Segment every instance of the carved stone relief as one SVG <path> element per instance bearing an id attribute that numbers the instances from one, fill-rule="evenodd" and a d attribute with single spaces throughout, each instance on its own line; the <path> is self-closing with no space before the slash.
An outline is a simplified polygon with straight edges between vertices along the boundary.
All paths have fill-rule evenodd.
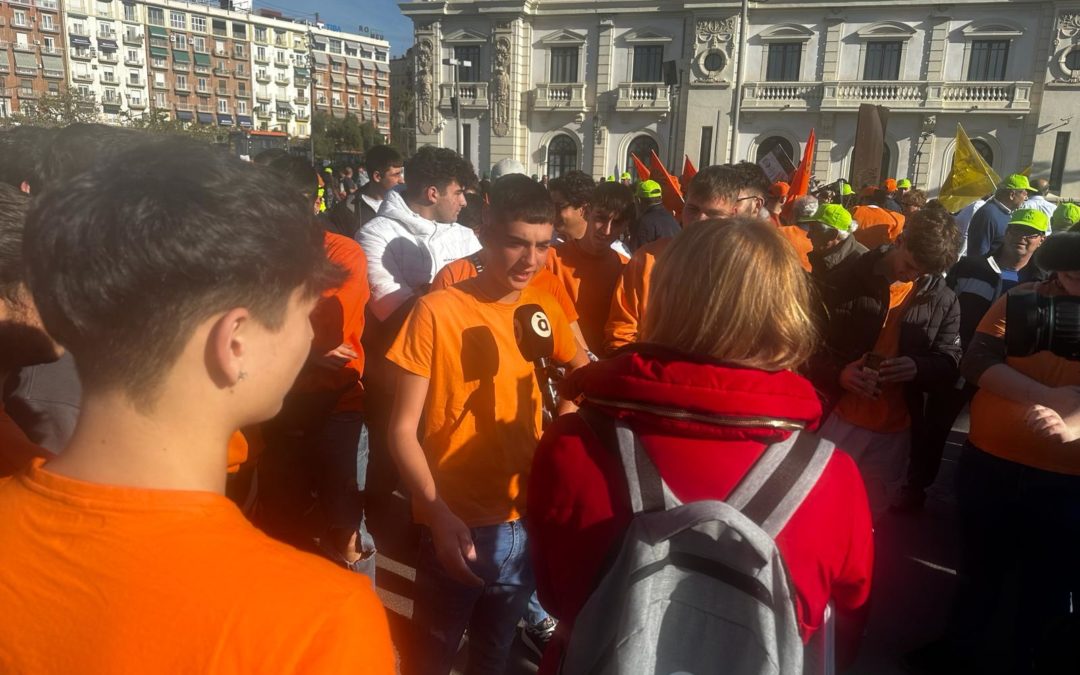
<path id="1" fill-rule="evenodd" d="M 721 83 L 727 81 L 724 75 L 731 61 L 733 43 L 738 24 L 738 17 L 732 16 L 725 18 L 714 18 L 698 19 L 696 25 L 695 54 L 693 58 L 693 74 L 695 83 Z"/>
<path id="2" fill-rule="evenodd" d="M 1072 12 L 1067 12 L 1059 15 L 1054 40 L 1055 51 L 1051 70 L 1055 83 L 1080 84 L 1080 68 L 1069 68 L 1070 60 L 1075 65 L 1078 58 L 1069 56 L 1080 48 L 1080 13 Z"/>
<path id="3" fill-rule="evenodd" d="M 417 129 L 420 134 L 429 135 L 435 130 L 435 105 L 433 51 L 432 43 L 428 40 L 418 42 L 415 50 L 416 68 L 416 107 Z"/>
<path id="4" fill-rule="evenodd" d="M 492 75 L 490 97 L 491 101 L 492 131 L 496 136 L 502 137 L 507 135 L 510 129 L 511 85 L 510 74 L 512 66 L 510 40 L 506 37 L 498 37 L 495 42 L 494 57 L 492 61 Z"/>

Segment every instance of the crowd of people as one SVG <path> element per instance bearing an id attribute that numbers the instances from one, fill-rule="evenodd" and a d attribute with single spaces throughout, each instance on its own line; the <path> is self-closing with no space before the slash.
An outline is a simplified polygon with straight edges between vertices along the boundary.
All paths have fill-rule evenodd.
<path id="1" fill-rule="evenodd" d="M 0 135 L 0 541 L 0 670 L 7 672 L 350 672 L 449 674 L 467 635 L 469 674 L 503 674 L 516 634 L 537 653 L 542 673 L 649 672 L 818 673 L 853 663 L 873 598 L 875 526 L 885 513 L 922 511 L 956 418 L 970 404 L 971 428 L 956 476 L 962 557 L 948 634 L 906 657 L 918 673 L 986 672 L 995 614 L 1009 606 L 1008 673 L 1075 673 L 1073 598 L 1080 576 L 1080 327 L 1070 324 L 1069 300 L 1080 295 L 1080 206 L 1049 198 L 1047 182 L 1012 174 L 974 207 L 953 215 L 906 180 L 818 186 L 804 194 L 748 162 L 702 167 L 672 212 L 657 181 L 597 180 L 578 170 L 542 181 L 508 158 L 480 179 L 469 162 L 448 148 L 424 147 L 408 158 L 386 145 L 368 149 L 363 167 L 322 170 L 285 151 L 267 151 L 248 163 L 196 141 L 81 123 L 60 130 L 17 127 Z M 418 537 L 411 632 L 394 645 L 375 588 L 379 544 L 366 525 L 397 494 L 407 496 Z M 1028 331 L 1039 333 L 1030 350 L 1016 348 Z"/>

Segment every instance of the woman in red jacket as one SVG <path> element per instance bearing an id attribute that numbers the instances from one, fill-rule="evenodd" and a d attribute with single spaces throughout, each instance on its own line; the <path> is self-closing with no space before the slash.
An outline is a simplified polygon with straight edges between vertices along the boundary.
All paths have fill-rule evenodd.
<path id="1" fill-rule="evenodd" d="M 732 219 L 700 223 L 679 233 L 654 270 L 650 302 L 640 343 L 608 359 L 574 372 L 564 384 L 563 394 L 627 422 L 668 485 L 682 502 L 726 498 L 768 445 L 786 439 L 792 428 L 817 429 L 822 408 L 810 382 L 794 372 L 814 351 L 816 336 L 810 313 L 810 288 L 794 251 L 778 232 L 757 219 Z M 545 657 L 543 671 L 554 672 L 576 618 L 602 576 L 604 564 L 632 517 L 619 456 L 600 442 L 582 418 L 573 414 L 560 417 L 544 435 L 535 454 L 528 492 L 528 522 L 540 601 L 561 623 Z M 834 452 L 819 480 L 775 540 L 794 585 L 800 633 L 805 642 L 822 626 L 827 603 L 833 601 L 842 629 L 858 624 L 869 593 L 873 553 L 871 522 L 865 490 L 854 462 L 844 453 Z"/>

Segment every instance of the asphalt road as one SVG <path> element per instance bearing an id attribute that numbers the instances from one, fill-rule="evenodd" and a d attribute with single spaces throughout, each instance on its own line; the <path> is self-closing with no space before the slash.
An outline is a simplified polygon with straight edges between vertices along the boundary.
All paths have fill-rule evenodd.
<path id="1" fill-rule="evenodd" d="M 959 447 L 967 431 L 966 414 L 957 423 L 937 481 L 930 491 L 925 509 L 917 515 L 886 515 L 875 530 L 876 560 L 871 615 L 857 662 L 850 672 L 859 675 L 896 675 L 910 673 L 901 666 L 902 655 L 940 635 L 944 628 L 955 584 L 957 559 L 955 502 L 952 487 Z M 379 594 L 388 610 L 395 645 L 400 652 L 409 649 L 416 540 L 405 500 L 397 495 L 370 515 L 369 526 L 379 549 L 377 580 Z M 529 650 L 517 638 L 507 674 L 518 675 L 536 672 L 536 665 Z M 461 649 L 457 673 L 464 667 L 465 651 Z"/>

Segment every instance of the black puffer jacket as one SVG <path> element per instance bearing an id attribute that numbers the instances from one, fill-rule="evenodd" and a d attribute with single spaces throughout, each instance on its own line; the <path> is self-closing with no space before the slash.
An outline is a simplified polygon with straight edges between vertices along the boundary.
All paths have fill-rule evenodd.
<path id="1" fill-rule="evenodd" d="M 839 375 L 844 366 L 873 350 L 888 313 L 890 284 L 886 278 L 875 272 L 875 268 L 890 246 L 884 246 L 867 253 L 837 269 L 828 278 L 828 284 L 821 289 L 827 320 L 824 335 L 824 347 L 814 360 L 811 377 L 828 402 L 835 403 L 842 391 L 839 385 Z M 949 385 L 955 380 L 962 352 L 959 335 L 960 313 L 958 300 L 940 275 L 922 277 L 916 282 L 915 295 L 909 303 L 902 319 L 899 348 L 900 355 L 911 357 L 917 365 L 917 377 L 904 388 L 915 430 L 922 418 L 922 392 Z"/>

